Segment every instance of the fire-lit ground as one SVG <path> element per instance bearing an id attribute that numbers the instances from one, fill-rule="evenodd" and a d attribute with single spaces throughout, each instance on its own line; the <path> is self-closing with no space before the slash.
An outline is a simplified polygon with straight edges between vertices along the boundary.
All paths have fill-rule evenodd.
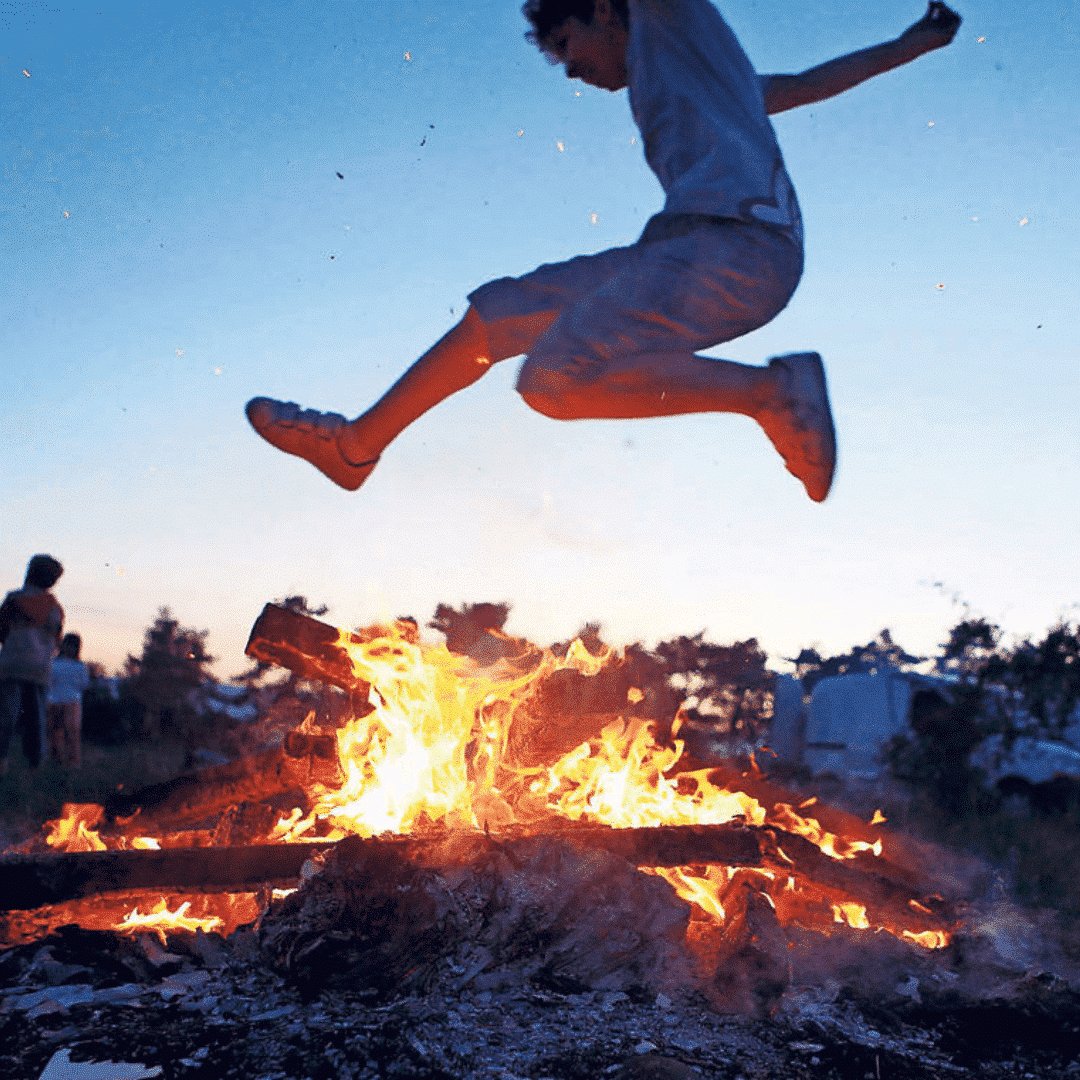
<path id="1" fill-rule="evenodd" d="M 790 988 L 767 1019 L 722 1015 L 701 1000 L 676 994 L 591 990 L 571 993 L 525 984 L 485 990 L 443 981 L 426 992 L 382 1001 L 363 990 L 292 986 L 267 967 L 253 931 L 243 929 L 224 941 L 215 935 L 171 934 L 163 947 L 154 933 L 117 934 L 69 927 L 37 942 L 0 952 L 0 1076 L 73 1080 L 103 1074 L 71 1067 L 86 1062 L 126 1062 L 125 1075 L 275 1080 L 500 1080 L 551 1077 L 557 1080 L 867 1080 L 1069 1080 L 1080 1072 L 1080 998 L 1065 982 L 993 956 L 990 963 L 942 963 L 942 953 L 911 949 L 859 970 L 850 967 L 859 932 L 841 929 L 832 940 L 837 955 L 811 986 Z"/>
<path id="2" fill-rule="evenodd" d="M 792 806 L 791 797 L 754 776 L 715 770 L 682 771 L 677 717 L 665 746 L 656 742 L 656 726 L 641 717 L 615 717 L 589 739 L 550 762 L 522 764 L 519 747 L 546 721 L 529 710 L 535 691 L 552 673 L 568 669 L 594 677 L 613 657 L 592 655 L 577 641 L 564 655 L 533 655 L 524 670 L 508 660 L 483 670 L 441 647 L 421 644 L 405 623 L 382 632 L 341 636 L 358 684 L 370 684 L 369 711 L 328 732 L 320 729 L 311 714 L 299 734 L 335 740 L 336 762 L 305 785 L 302 802 L 279 816 L 253 843 L 328 843 L 345 837 L 484 830 L 497 833 L 523 823 L 534 827 L 546 820 L 588 821 L 628 830 L 664 825 L 753 826 L 768 830 L 769 841 L 760 866 L 705 865 L 691 855 L 684 866 L 640 867 L 662 879 L 697 911 L 695 918 L 721 925 L 742 919 L 750 895 L 769 904 L 781 925 L 827 933 L 837 924 L 870 934 L 883 931 L 930 950 L 946 946 L 950 932 L 931 876 L 916 882 L 902 855 L 898 860 L 880 813 L 865 823 L 819 806 L 812 797 Z M 133 932 L 138 929 L 216 930 L 225 934 L 259 914 L 255 896 L 199 894 L 180 898 L 146 896 L 117 918 L 117 905 L 103 897 L 11 919 L 8 940 L 22 940 L 31 925 L 42 930 L 69 920 L 85 927 Z M 101 806 L 68 804 L 62 819 L 46 823 L 46 844 L 58 852 L 198 846 L 214 842 L 212 829 L 156 830 L 149 816 L 103 824 Z M 818 873 L 787 851 L 800 841 L 807 841 L 832 864 L 852 867 L 850 887 L 840 873 Z M 860 896 L 858 881 L 910 886 Z M 629 688 L 628 708 L 645 692 Z"/>

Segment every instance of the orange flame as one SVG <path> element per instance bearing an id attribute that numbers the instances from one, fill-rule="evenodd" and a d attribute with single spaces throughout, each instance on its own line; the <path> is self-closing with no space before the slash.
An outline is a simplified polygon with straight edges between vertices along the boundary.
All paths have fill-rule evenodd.
<path id="1" fill-rule="evenodd" d="M 800 817 L 788 804 L 778 803 L 767 817 L 768 823 L 805 838 L 815 845 L 826 855 L 836 860 L 853 859 L 859 852 L 868 851 L 879 857 L 882 853 L 883 845 L 880 839 L 871 844 L 865 841 L 847 840 L 823 829 L 817 819 Z"/>
<path id="2" fill-rule="evenodd" d="M 65 803 L 62 808 L 63 814 L 61 818 L 46 822 L 45 826 L 49 833 L 46 838 L 46 844 L 65 852 L 100 851 L 106 850 L 106 845 L 92 827 L 98 824 L 104 812 L 100 805 L 94 804 Z"/>
<path id="3" fill-rule="evenodd" d="M 342 636 L 358 680 L 371 684 L 370 715 L 352 720 L 337 732 L 338 757 L 346 778 L 338 789 L 314 784 L 312 813 L 279 824 L 274 839 L 301 840 L 318 822 L 325 822 L 331 840 L 352 833 L 368 836 L 387 831 L 406 833 L 423 820 L 465 829 L 509 823 L 516 817 L 503 793 L 502 784 L 516 782 L 521 773 L 508 758 L 508 739 L 511 720 L 539 680 L 552 671 L 568 668 L 595 675 L 606 658 L 593 656 L 576 640 L 564 658 L 547 654 L 536 668 L 523 673 L 504 664 L 482 674 L 469 670 L 468 661 L 443 647 L 423 646 L 395 630 L 365 643 Z"/>

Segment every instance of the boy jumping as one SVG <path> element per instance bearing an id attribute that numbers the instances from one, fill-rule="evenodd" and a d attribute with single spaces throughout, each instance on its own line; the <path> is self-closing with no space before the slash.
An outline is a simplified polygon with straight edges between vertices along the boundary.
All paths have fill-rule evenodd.
<path id="1" fill-rule="evenodd" d="M 646 160 L 665 190 L 665 204 L 632 245 L 541 267 L 521 277 L 497 279 L 472 292 L 464 318 L 407 370 L 379 401 L 355 420 L 261 397 L 247 403 L 247 417 L 258 433 L 278 449 L 305 459 L 346 490 L 360 488 L 391 441 L 429 408 L 476 381 L 496 362 L 525 353 L 516 388 L 528 405 L 553 419 L 640 418 L 702 412 L 741 413 L 755 419 L 814 502 L 827 498 L 835 467 L 835 436 L 821 358 L 813 352 L 775 357 L 763 368 L 700 356 L 696 353 L 764 326 L 786 306 L 802 274 L 802 218 L 768 115 L 828 98 L 952 41 L 961 20 L 948 6 L 932 1 L 925 16 L 895 40 L 836 59 L 797 75 L 758 76 L 722 16 L 708 0 L 527 0 L 523 10 L 532 27 L 527 36 L 570 77 L 613 92 L 628 86 L 631 110 L 644 142 Z"/>

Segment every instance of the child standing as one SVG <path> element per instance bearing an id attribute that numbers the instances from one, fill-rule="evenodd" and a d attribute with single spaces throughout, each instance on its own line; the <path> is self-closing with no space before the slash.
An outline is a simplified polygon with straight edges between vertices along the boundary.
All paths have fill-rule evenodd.
<path id="1" fill-rule="evenodd" d="M 59 655 L 53 660 L 48 698 L 47 730 L 50 758 L 61 763 L 81 767 L 81 741 L 82 695 L 89 684 L 89 673 L 86 665 L 80 661 L 81 639 L 78 634 L 70 633 L 64 636 L 60 644 Z"/>

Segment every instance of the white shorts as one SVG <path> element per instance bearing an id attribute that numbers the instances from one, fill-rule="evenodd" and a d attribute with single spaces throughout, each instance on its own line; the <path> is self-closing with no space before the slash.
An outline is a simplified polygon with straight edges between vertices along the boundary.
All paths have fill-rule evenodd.
<path id="1" fill-rule="evenodd" d="M 609 364 L 638 354 L 691 353 L 737 338 L 768 323 L 786 306 L 802 275 L 802 249 L 787 236 L 775 230 L 730 219 L 660 213 L 651 219 L 635 244 L 540 267 L 522 277 L 497 279 L 478 288 L 468 298 L 487 329 L 493 360 L 526 352 L 523 379 L 530 367 L 552 371 L 585 383 L 598 379 Z M 542 334 L 540 315 L 558 314 Z"/>

